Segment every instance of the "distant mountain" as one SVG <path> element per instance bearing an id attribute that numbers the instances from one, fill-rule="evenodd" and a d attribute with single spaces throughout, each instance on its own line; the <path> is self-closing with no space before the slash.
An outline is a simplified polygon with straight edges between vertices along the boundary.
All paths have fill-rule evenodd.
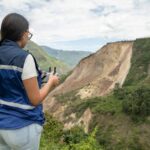
<path id="1" fill-rule="evenodd" d="M 62 61 L 67 64 L 71 67 L 73 67 L 83 58 L 89 55 L 90 53 L 91 55 L 91 52 L 85 51 L 67 51 L 63 50 L 55 49 L 45 46 L 40 46 L 51 56 L 57 58 L 57 59 Z"/>
<path id="2" fill-rule="evenodd" d="M 53 57 L 48 55 L 48 53 L 43 50 L 43 48 L 32 41 L 29 41 L 25 48 L 25 50 L 29 50 L 29 52 L 30 52 L 34 55 L 37 60 L 37 62 L 38 62 L 41 69 L 48 71 L 48 69 L 50 66 L 53 67 L 57 67 L 57 71 L 62 74 L 67 72 L 68 70 L 69 72 L 69 66 L 67 65 L 63 62 Z"/>

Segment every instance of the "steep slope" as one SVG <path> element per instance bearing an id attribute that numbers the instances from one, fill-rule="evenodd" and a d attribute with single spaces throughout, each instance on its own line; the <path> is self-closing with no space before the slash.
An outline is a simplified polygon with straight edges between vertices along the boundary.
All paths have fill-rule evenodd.
<path id="1" fill-rule="evenodd" d="M 76 66 L 71 75 L 67 78 L 65 82 L 58 87 L 54 92 L 55 94 L 62 93 L 71 92 L 69 91 L 80 89 L 79 93 L 83 98 L 87 97 L 96 96 L 101 96 L 106 94 L 111 91 L 114 87 L 116 83 L 119 83 L 121 87 L 128 73 L 130 66 L 130 61 L 132 53 L 132 48 L 133 42 L 115 42 L 117 43 L 112 43 L 108 44 L 94 54 L 91 55 L 81 60 L 79 64 Z"/>
<path id="2" fill-rule="evenodd" d="M 70 67 L 74 67 L 81 59 L 89 55 L 90 53 L 91 55 L 91 52 L 85 51 L 69 51 L 54 49 L 46 46 L 42 46 L 42 47 L 49 55 L 54 57 L 57 58 L 57 59 L 62 61 L 69 65 Z"/>
<path id="3" fill-rule="evenodd" d="M 117 42 L 115 43 L 110 43 L 106 45 L 95 53 L 81 60 L 80 62 L 75 68 L 71 74 L 65 81 L 64 83 L 57 87 L 54 91 L 50 93 L 46 100 L 44 102 L 44 110 L 47 111 L 52 114 L 56 117 L 63 121 L 66 120 L 66 116 L 65 118 L 64 115 L 71 105 L 77 104 L 83 101 L 84 101 L 85 98 L 90 97 L 102 96 L 107 94 L 111 92 L 115 86 L 118 82 L 120 86 L 122 86 L 130 68 L 131 62 L 130 64 L 132 54 L 132 50 L 133 42 Z M 70 127 L 73 125 L 68 125 L 68 122 L 66 126 Z M 71 110 L 69 116 L 70 114 L 72 119 L 72 117 Z M 73 117 L 73 121 L 75 118 L 77 117 Z"/>
<path id="4" fill-rule="evenodd" d="M 57 67 L 57 71 L 60 73 L 65 73 L 69 70 L 69 66 L 67 65 L 63 62 L 55 58 L 50 56 L 38 45 L 32 41 L 29 41 L 25 48 L 27 50 L 33 54 L 39 63 L 40 67 L 44 70 L 47 70 L 48 72 L 48 68 L 51 66 L 52 67 Z"/>

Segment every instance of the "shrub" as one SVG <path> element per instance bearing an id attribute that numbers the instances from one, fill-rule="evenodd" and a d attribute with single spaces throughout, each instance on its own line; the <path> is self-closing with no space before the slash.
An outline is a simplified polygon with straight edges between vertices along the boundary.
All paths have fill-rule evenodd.
<path id="1" fill-rule="evenodd" d="M 131 115 L 132 119 L 137 120 L 137 119 L 142 118 L 144 119 L 145 117 L 150 115 L 150 89 L 146 87 L 141 87 L 137 89 L 127 96 L 125 100 L 123 102 L 123 111 L 128 114 Z"/>

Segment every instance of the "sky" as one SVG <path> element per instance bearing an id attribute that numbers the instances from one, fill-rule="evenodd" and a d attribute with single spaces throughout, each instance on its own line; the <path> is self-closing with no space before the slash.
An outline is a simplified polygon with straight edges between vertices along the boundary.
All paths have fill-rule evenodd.
<path id="1" fill-rule="evenodd" d="M 30 24 L 30 30 L 33 34 L 33 41 L 40 45 L 45 45 L 54 48 L 58 49 L 71 50 L 96 51 L 101 47 L 108 42 L 111 42 L 123 40 L 133 40 L 137 38 L 146 37 L 150 37 L 150 0 L 0 0 L 0 23 L 7 14 L 16 12 L 26 17 Z"/>

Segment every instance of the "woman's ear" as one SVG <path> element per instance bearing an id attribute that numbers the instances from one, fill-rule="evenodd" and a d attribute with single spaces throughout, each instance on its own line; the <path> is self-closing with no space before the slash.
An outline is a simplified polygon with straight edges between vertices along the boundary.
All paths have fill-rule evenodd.
<path id="1" fill-rule="evenodd" d="M 22 39 L 26 39 L 27 37 L 26 33 L 25 31 L 22 35 Z"/>

